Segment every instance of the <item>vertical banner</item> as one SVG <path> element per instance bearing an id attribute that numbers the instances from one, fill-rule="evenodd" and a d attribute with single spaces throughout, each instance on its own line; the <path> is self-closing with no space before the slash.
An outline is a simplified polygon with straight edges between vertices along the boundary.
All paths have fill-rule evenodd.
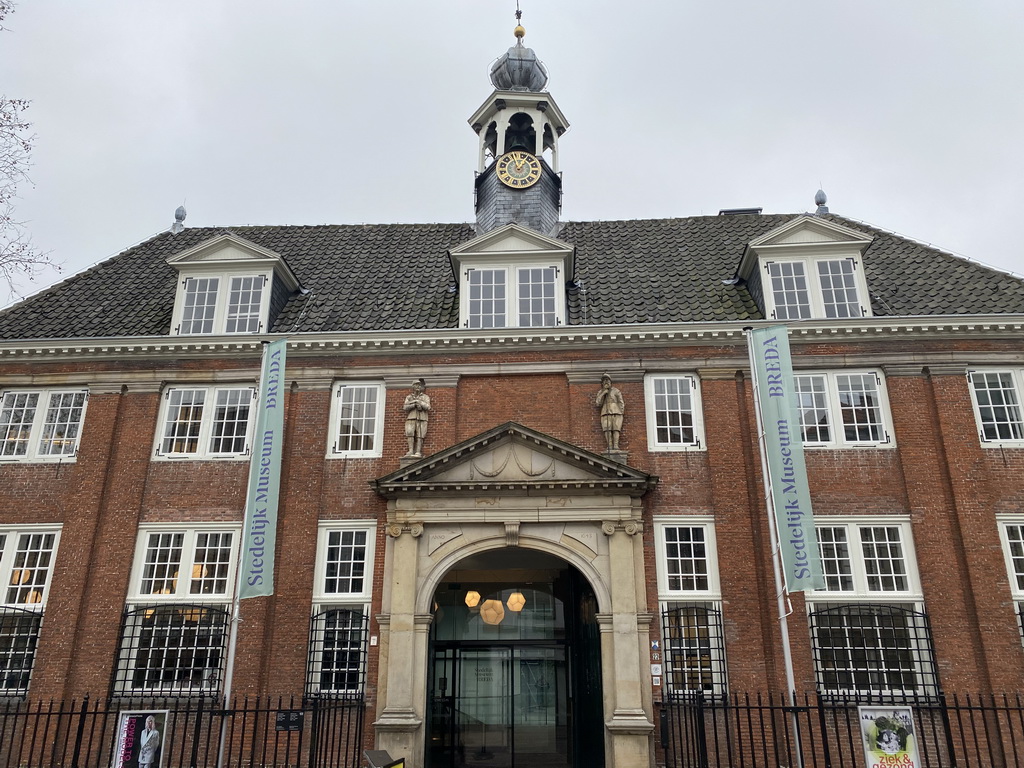
<path id="1" fill-rule="evenodd" d="M 763 431 L 767 481 L 776 519 L 786 587 L 791 592 L 819 589 L 825 586 L 820 562 L 803 453 L 802 436 L 786 325 L 780 325 L 751 330 L 750 334 L 751 356 L 760 418 Z"/>
<path id="2" fill-rule="evenodd" d="M 858 706 L 858 715 L 865 758 L 865 768 L 886 768 L 897 765 L 901 768 L 918 768 L 922 765 L 917 746 L 914 730 L 913 712 L 911 707 L 870 707 Z"/>
<path id="3" fill-rule="evenodd" d="M 258 394 L 256 425 L 253 437 L 248 489 L 245 510 L 239 582 L 239 599 L 272 595 L 280 478 L 284 433 L 284 396 L 283 387 L 287 340 L 281 340 L 265 345 Z"/>

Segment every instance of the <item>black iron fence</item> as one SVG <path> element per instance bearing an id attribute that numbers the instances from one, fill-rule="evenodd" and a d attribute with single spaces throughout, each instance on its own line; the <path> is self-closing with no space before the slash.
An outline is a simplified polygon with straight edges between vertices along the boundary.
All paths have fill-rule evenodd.
<path id="1" fill-rule="evenodd" d="M 865 764 L 857 706 L 909 706 L 913 709 L 914 729 L 921 761 L 917 768 L 1024 768 L 1024 698 L 1021 694 L 1007 695 L 940 694 L 929 698 L 861 698 L 855 702 L 810 694 L 798 696 L 794 707 L 784 695 L 742 694 L 713 698 L 697 694 L 669 695 L 661 706 L 661 742 L 667 768 L 744 768 L 748 766 L 780 768 L 848 768 Z"/>
<path id="2" fill-rule="evenodd" d="M 0 768 L 91 768 L 95 766 L 118 766 L 128 758 L 147 715 L 153 713 L 160 732 L 158 762 L 160 768 L 247 768 L 259 766 L 281 768 L 357 768 L 362 764 L 364 703 L 362 695 L 308 700 L 277 698 L 239 699 L 228 710 L 201 699 L 188 699 L 166 704 L 126 699 L 35 703 L 11 700 L 0 707 Z"/>

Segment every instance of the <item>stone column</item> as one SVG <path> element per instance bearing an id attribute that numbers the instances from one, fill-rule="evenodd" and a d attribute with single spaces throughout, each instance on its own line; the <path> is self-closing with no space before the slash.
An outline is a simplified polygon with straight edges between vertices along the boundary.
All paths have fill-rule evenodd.
<path id="1" fill-rule="evenodd" d="M 386 530 L 389 540 L 385 555 L 385 591 L 380 624 L 384 637 L 382 645 L 386 648 L 386 663 L 382 659 L 380 689 L 383 694 L 379 716 L 375 724 L 377 749 L 388 751 L 394 758 L 406 758 L 409 768 L 420 768 L 423 764 L 424 731 L 423 704 L 425 698 L 427 633 L 431 617 L 415 615 L 418 547 L 424 526 L 417 524 L 407 525 L 389 524 Z"/>
<path id="2" fill-rule="evenodd" d="M 649 670 L 642 667 L 647 648 L 640 648 L 640 638 L 644 635 L 638 622 L 638 614 L 647 610 L 638 599 L 638 591 L 643 589 L 644 580 L 637 571 L 643 568 L 641 522 L 631 520 L 624 523 L 606 522 L 601 526 L 609 541 L 609 557 L 611 612 L 598 614 L 601 634 L 602 667 L 607 731 L 606 745 L 607 758 L 611 768 L 648 768 L 652 763 L 651 736 L 654 726 L 650 713 L 643 705 L 650 700 L 649 685 L 644 684 Z"/>

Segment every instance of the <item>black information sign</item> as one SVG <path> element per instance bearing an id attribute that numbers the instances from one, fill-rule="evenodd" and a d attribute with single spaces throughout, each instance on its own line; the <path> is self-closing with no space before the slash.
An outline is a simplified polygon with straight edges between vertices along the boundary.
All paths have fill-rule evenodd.
<path id="1" fill-rule="evenodd" d="M 303 727 L 304 715 L 304 711 L 300 710 L 281 710 L 276 712 L 276 724 L 275 722 L 276 731 L 301 731 Z"/>

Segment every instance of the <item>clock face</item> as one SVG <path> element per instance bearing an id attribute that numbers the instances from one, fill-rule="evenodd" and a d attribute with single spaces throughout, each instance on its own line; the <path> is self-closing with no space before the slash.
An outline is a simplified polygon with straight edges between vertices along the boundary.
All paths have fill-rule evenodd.
<path id="1" fill-rule="evenodd" d="M 529 152 L 516 150 L 506 153 L 496 161 L 496 173 L 499 180 L 507 186 L 520 189 L 530 187 L 540 179 L 542 171 L 540 160 Z"/>

